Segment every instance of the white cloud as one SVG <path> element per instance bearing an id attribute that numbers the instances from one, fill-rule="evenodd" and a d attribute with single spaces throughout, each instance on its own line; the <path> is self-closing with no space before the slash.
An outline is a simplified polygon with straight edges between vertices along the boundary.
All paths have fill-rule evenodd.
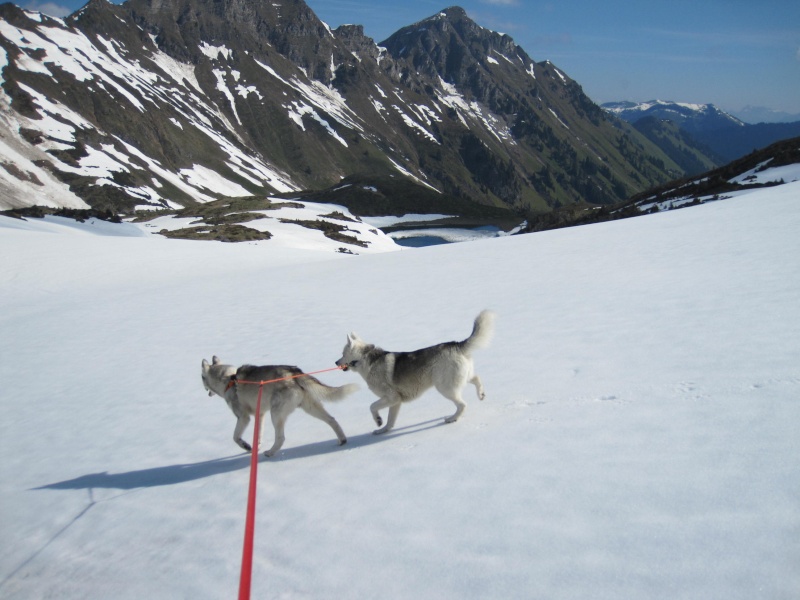
<path id="1" fill-rule="evenodd" d="M 37 0 L 32 0 L 20 5 L 23 9 L 42 13 L 52 17 L 56 17 L 61 18 L 69 15 L 75 11 L 65 6 L 51 2 L 40 2 Z"/>

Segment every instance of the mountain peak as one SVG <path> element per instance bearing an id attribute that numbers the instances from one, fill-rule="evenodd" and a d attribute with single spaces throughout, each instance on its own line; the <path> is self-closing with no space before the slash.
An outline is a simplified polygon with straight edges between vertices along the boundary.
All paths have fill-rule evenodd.
<path id="1" fill-rule="evenodd" d="M 441 11 L 440 15 L 444 15 L 449 19 L 461 19 L 468 18 L 466 11 L 462 7 L 458 6 L 451 6 Z"/>
<path id="2" fill-rule="evenodd" d="M 448 24 L 460 29 L 471 28 L 479 29 L 478 25 L 472 21 L 467 14 L 466 10 L 458 6 L 451 6 L 440 11 L 416 23 L 402 28 L 392 35 L 389 39 L 399 35 L 407 35 L 415 33 L 419 34 L 430 31 L 432 29 L 437 32 L 446 31 Z"/>
<path id="3" fill-rule="evenodd" d="M 511 37 L 482 27 L 469 18 L 465 10 L 458 6 L 451 6 L 419 22 L 401 29 L 380 44 L 397 60 L 411 62 L 419 73 L 436 81 L 442 80 L 447 83 L 461 87 L 471 99 L 479 99 L 495 110 L 511 106 L 507 99 L 521 90 L 506 90 L 502 92 L 497 88 L 496 73 L 504 67 L 515 72 L 507 74 L 512 80 L 521 73 L 526 73 L 518 81 L 527 92 L 536 77 L 532 75 L 536 69 L 532 61 L 523 50 L 516 45 Z"/>

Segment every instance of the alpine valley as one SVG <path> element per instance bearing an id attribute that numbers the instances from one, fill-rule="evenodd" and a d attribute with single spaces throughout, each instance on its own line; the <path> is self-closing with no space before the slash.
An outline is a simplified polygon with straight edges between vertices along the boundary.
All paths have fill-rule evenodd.
<path id="1" fill-rule="evenodd" d="M 358 25 L 331 29 L 301 0 L 173 0 L 130 0 L 120 5 L 93 0 L 63 21 L 9 4 L 0 5 L 1 86 L 0 110 L 0 209 L 40 206 L 91 209 L 129 215 L 137 211 L 183 210 L 216 201 L 309 197 L 348 184 L 375 194 L 375 211 L 391 214 L 440 212 L 510 223 L 525 215 L 579 203 L 612 204 L 687 174 L 685 169 L 630 124 L 607 113 L 584 94 L 580 85 L 550 61 L 536 62 L 508 36 L 477 26 L 460 7 L 452 7 L 400 30 L 378 45 Z M 360 213 L 372 210 L 366 197 Z"/>

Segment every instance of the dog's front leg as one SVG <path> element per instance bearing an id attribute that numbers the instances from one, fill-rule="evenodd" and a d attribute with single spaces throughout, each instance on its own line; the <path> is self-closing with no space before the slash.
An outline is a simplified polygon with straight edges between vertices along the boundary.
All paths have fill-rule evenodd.
<path id="1" fill-rule="evenodd" d="M 400 401 L 394 398 L 390 399 L 382 398 L 372 404 L 370 408 L 376 423 L 378 426 L 382 425 L 382 420 L 378 411 L 384 408 L 389 408 L 389 412 L 386 425 L 377 430 L 373 431 L 373 434 L 382 434 L 392 429 L 396 421 L 400 406 Z"/>
<path id="2" fill-rule="evenodd" d="M 370 409 L 374 420 L 377 426 L 383 425 L 383 421 L 378 411 L 382 409 L 387 407 L 388 405 L 383 398 L 381 398 L 370 405 Z"/>
<path id="3" fill-rule="evenodd" d="M 376 434 L 383 433 L 390 431 L 394 427 L 401 404 L 399 401 L 396 404 L 392 405 L 389 409 L 386 425 L 374 433 Z"/>
<path id="4" fill-rule="evenodd" d="M 236 444 L 238 445 L 246 451 L 250 452 L 253 448 L 247 442 L 242 439 L 242 433 L 249 423 L 250 419 L 249 415 L 243 415 L 238 418 L 236 426 L 234 431 L 233 438 Z"/>

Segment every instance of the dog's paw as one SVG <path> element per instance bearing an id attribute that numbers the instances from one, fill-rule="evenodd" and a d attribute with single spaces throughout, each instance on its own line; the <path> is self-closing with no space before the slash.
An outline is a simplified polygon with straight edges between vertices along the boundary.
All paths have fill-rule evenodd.
<path id="1" fill-rule="evenodd" d="M 383 425 L 383 421 L 380 415 L 379 414 L 375 414 L 374 417 L 374 419 L 377 425 L 380 427 Z"/>
<path id="2" fill-rule="evenodd" d="M 240 447 L 244 449 L 245 451 L 250 452 L 252 451 L 252 448 L 250 444 L 249 444 L 245 441 L 240 439 L 237 443 Z"/>
<path id="3" fill-rule="evenodd" d="M 340 440 L 339 441 L 338 445 L 341 446 L 345 445 L 347 442 L 347 438 Z"/>
<path id="4" fill-rule="evenodd" d="M 448 423 L 453 423 L 457 421 L 459 417 L 455 416 L 451 416 L 444 419 L 444 422 L 450 424 Z"/>

